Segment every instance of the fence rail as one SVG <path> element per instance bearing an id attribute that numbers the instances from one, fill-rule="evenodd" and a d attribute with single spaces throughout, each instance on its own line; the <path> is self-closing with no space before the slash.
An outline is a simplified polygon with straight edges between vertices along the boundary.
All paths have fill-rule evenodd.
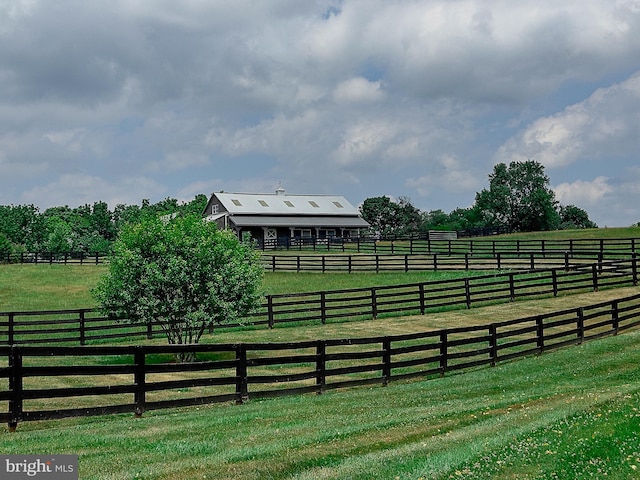
<path id="1" fill-rule="evenodd" d="M 638 284 L 638 260 L 634 257 L 626 259 L 560 268 L 481 275 L 455 279 L 386 286 L 328 291 L 269 295 L 259 310 L 243 319 L 243 323 L 273 328 L 280 324 L 317 322 L 322 324 L 353 319 L 367 319 L 385 316 L 420 314 L 439 309 L 471 308 L 497 302 L 504 302 L 570 293 L 634 285 Z M 116 339 L 140 340 L 164 335 L 161 323 L 145 324 L 132 324 L 126 321 L 117 322 L 99 315 L 94 308 L 37 312 L 0 312 L 0 345 L 78 343 L 82 345 Z M 235 327 L 243 324 L 226 324 L 221 327 Z M 220 327 L 210 325 L 210 331 Z"/>
<path id="2" fill-rule="evenodd" d="M 473 238 L 443 239 L 433 239 L 428 236 L 418 237 L 402 237 L 381 239 L 370 237 L 342 238 L 340 237 L 319 239 L 314 237 L 304 238 L 281 238 L 260 243 L 259 248 L 265 251 L 275 250 L 302 251 L 330 251 L 364 253 L 411 254 L 424 254 L 441 253 L 462 255 L 466 253 L 478 255 L 494 255 L 498 253 L 507 253 L 526 254 L 530 252 L 552 253 L 609 252 L 616 252 L 631 255 L 640 247 L 640 238 L 563 239 L 532 239 L 528 240 Z"/>
<path id="3" fill-rule="evenodd" d="M 542 257 L 551 255 L 560 256 L 567 254 L 575 258 L 587 258 L 595 261 L 599 254 L 622 256 L 629 256 L 636 252 L 640 246 L 640 238 L 573 239 L 557 240 L 544 239 L 532 240 L 493 239 L 481 238 L 437 239 L 425 237 L 416 237 L 380 239 L 369 237 L 347 238 L 289 238 L 263 242 L 257 247 L 266 252 L 278 250 L 295 251 L 302 251 L 399 255 L 422 255 L 443 254 L 455 256 L 490 257 L 495 258 L 497 254 L 522 256 L 527 257 L 533 253 Z M 107 262 L 108 254 L 102 253 L 70 252 L 66 253 L 44 252 L 17 253 L 1 252 L 0 263 L 71 264 L 98 264 Z"/>
<path id="4" fill-rule="evenodd" d="M 640 325 L 640 294 L 593 305 L 480 326 L 474 326 L 392 336 L 311 341 L 290 343 L 264 343 L 170 346 L 47 347 L 13 345 L 0 347 L 0 378 L 5 383 L 0 389 L 0 401 L 6 408 L 0 419 L 15 431 L 19 422 L 24 421 L 127 412 L 140 416 L 147 410 L 227 401 L 244 402 L 248 399 L 326 391 L 330 389 L 375 384 L 386 384 L 394 380 L 430 377 L 525 356 L 618 333 Z M 191 363 L 176 363 L 171 360 L 177 353 L 193 352 L 198 359 Z"/>
<path id="5" fill-rule="evenodd" d="M 485 254 L 458 253 L 368 254 L 359 253 L 353 254 L 332 254 L 326 255 L 317 253 L 299 254 L 262 254 L 262 265 L 266 271 L 305 272 L 349 272 L 395 272 L 461 270 L 532 270 L 559 267 L 566 269 L 586 264 L 611 260 L 628 258 L 638 254 L 609 251 L 575 251 L 572 253 L 566 252 L 500 252 Z"/>

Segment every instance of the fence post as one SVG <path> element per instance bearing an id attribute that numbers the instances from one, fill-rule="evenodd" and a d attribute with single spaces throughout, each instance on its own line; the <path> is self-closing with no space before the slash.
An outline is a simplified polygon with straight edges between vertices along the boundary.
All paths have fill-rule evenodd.
<path id="1" fill-rule="evenodd" d="M 536 319 L 536 331 L 537 347 L 541 355 L 544 350 L 544 317 L 538 316 Z"/>
<path id="2" fill-rule="evenodd" d="M 276 270 L 276 256 L 274 255 L 272 255 L 272 272 L 275 272 Z"/>
<path id="3" fill-rule="evenodd" d="M 444 376 L 447 368 L 447 359 L 448 361 L 447 355 L 448 345 L 447 330 L 442 330 L 440 333 L 440 370 L 441 376 Z"/>
<path id="4" fill-rule="evenodd" d="M 325 255 L 322 255 L 321 257 L 322 273 L 325 273 L 326 269 L 326 259 Z"/>
<path id="5" fill-rule="evenodd" d="M 8 315 L 8 344 L 12 346 L 15 342 L 15 313 L 11 312 Z"/>
<path id="6" fill-rule="evenodd" d="M 326 382 L 326 341 L 322 340 L 318 340 L 316 348 L 316 380 L 317 394 L 322 394 L 325 388 Z"/>
<path id="7" fill-rule="evenodd" d="M 489 353 L 491 361 L 491 366 L 495 367 L 497 360 L 498 355 L 497 340 L 497 328 L 495 324 L 489 324 Z"/>
<path id="8" fill-rule="evenodd" d="M 612 303 L 612 328 L 615 336 L 616 335 L 617 335 L 619 331 L 619 313 L 618 302 L 619 301 L 615 300 Z"/>
<path id="9" fill-rule="evenodd" d="M 471 309 L 471 298 L 470 283 L 468 278 L 465 278 L 464 282 L 465 290 L 465 298 L 467 309 Z"/>
<path id="10" fill-rule="evenodd" d="M 248 389 L 247 366 L 247 357 L 245 344 L 240 344 L 236 346 L 236 404 L 241 404 L 247 400 L 248 400 Z"/>
<path id="11" fill-rule="evenodd" d="M 149 339 L 149 340 L 153 338 L 153 321 L 149 321 L 148 323 L 147 321 L 147 339 Z"/>
<path id="12" fill-rule="evenodd" d="M 271 295 L 267 295 L 267 305 L 268 325 L 271 330 L 274 326 L 274 315 L 273 300 L 273 296 Z"/>
<path id="13" fill-rule="evenodd" d="M 637 253 L 634 251 L 632 254 L 632 274 L 633 286 L 637 286 L 638 282 L 637 263 Z"/>
<path id="14" fill-rule="evenodd" d="M 376 273 L 379 273 L 379 255 L 377 254 L 375 255 L 376 267 Z"/>
<path id="15" fill-rule="evenodd" d="M 535 270 L 535 259 L 534 254 L 532 251 L 530 254 L 530 269 L 531 271 Z M 543 255 L 544 257 L 544 254 Z"/>
<path id="16" fill-rule="evenodd" d="M 383 347 L 382 358 L 383 362 L 382 371 L 383 381 L 383 385 L 387 386 L 391 379 L 391 338 L 386 336 L 383 340 Z"/>
<path id="17" fill-rule="evenodd" d="M 298 274 L 300 272 L 301 264 L 301 259 L 299 254 L 297 257 L 296 255 L 296 266 Z"/>
<path id="18" fill-rule="evenodd" d="M 552 269 L 552 282 L 553 296 L 557 298 L 558 292 L 557 272 L 557 269 L 553 268 L 555 269 Z"/>
<path id="19" fill-rule="evenodd" d="M 405 272 L 406 274 L 409 270 L 409 255 L 405 254 L 404 258 Z"/>
<path id="20" fill-rule="evenodd" d="M 434 271 L 436 271 L 438 270 L 437 261 L 437 253 L 433 253 L 433 259 Z"/>
<path id="21" fill-rule="evenodd" d="M 577 336 L 580 344 L 584 341 L 584 312 L 582 307 L 581 307 L 577 309 Z"/>
<path id="22" fill-rule="evenodd" d="M 496 267 L 499 271 L 501 268 L 501 252 L 497 252 L 496 255 Z"/>
<path id="23" fill-rule="evenodd" d="M 601 274 L 603 271 L 603 263 L 604 259 L 603 256 L 603 252 L 599 252 L 598 255 L 598 272 Z"/>
<path id="24" fill-rule="evenodd" d="M 85 324 L 85 312 L 83 309 L 79 309 L 79 325 L 80 345 L 85 345 L 86 341 Z"/>
<path id="25" fill-rule="evenodd" d="M 568 271 L 569 269 L 569 254 L 566 250 L 564 253 L 564 267 L 565 271 Z"/>
<path id="26" fill-rule="evenodd" d="M 352 257 L 350 254 L 348 257 L 348 273 L 351 273 L 352 271 Z"/>
<path id="27" fill-rule="evenodd" d="M 134 395 L 135 411 L 135 417 L 140 418 L 143 414 L 145 410 L 146 394 L 146 355 L 143 346 L 136 346 L 134 353 L 134 375 L 135 391 Z"/>
<path id="28" fill-rule="evenodd" d="M 20 346 L 12 345 L 9 356 L 9 366 L 10 370 L 9 385 L 10 395 L 8 403 L 8 426 L 10 432 L 15 432 L 19 421 L 21 420 L 23 408 L 23 393 L 22 354 Z"/>
<path id="29" fill-rule="evenodd" d="M 320 304 L 321 322 L 322 324 L 326 324 L 326 292 L 321 292 L 320 295 Z"/>
<path id="30" fill-rule="evenodd" d="M 515 289 L 514 274 L 510 272 L 509 277 L 510 301 L 512 302 L 515 301 Z"/>
<path id="31" fill-rule="evenodd" d="M 372 313 L 373 319 L 377 319 L 377 303 L 376 292 L 376 288 L 374 287 L 375 288 L 371 288 L 371 293 Z"/>
<path id="32" fill-rule="evenodd" d="M 419 293 L 420 309 L 421 315 L 425 315 L 425 295 L 424 284 L 420 282 L 419 287 Z"/>
<path id="33" fill-rule="evenodd" d="M 82 251 L 80 253 L 80 263 L 82 266 L 83 262 L 83 259 L 84 255 Z"/>
<path id="34" fill-rule="evenodd" d="M 596 264 L 592 264 L 592 277 L 593 291 L 596 292 L 598 291 L 598 277 L 597 266 Z"/>
<path id="35" fill-rule="evenodd" d="M 95 256 L 95 264 L 98 265 L 99 263 L 99 255 L 96 251 Z"/>

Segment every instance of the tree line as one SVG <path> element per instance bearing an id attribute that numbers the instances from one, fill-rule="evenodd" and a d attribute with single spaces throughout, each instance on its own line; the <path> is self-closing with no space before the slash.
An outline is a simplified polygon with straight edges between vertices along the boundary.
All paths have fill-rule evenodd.
<path id="1" fill-rule="evenodd" d="M 42 212 L 35 205 L 0 205 L 0 254 L 28 252 L 47 252 L 64 253 L 69 252 L 108 253 L 113 243 L 125 225 L 137 224 L 146 218 L 179 213 L 201 215 L 209 199 L 203 194 L 199 194 L 192 201 L 180 202 L 174 198 L 167 198 L 154 204 L 145 198 L 140 205 L 131 205 L 119 204 L 111 211 L 106 202 L 99 201 L 74 208 L 67 206 L 59 206 L 48 208 Z"/>
<path id="2" fill-rule="evenodd" d="M 544 171 L 544 166 L 533 160 L 519 162 L 498 163 L 488 177 L 489 186 L 476 194 L 474 204 L 467 208 L 456 208 L 448 214 L 440 209 L 423 212 L 416 208 L 407 197 L 401 197 L 394 201 L 386 196 L 367 198 L 360 207 L 361 214 L 371 225 L 371 234 L 383 237 L 423 235 L 432 230 L 473 231 L 495 229 L 505 232 L 543 231 L 564 229 L 597 228 L 596 224 L 590 220 L 586 211 L 574 205 L 561 206 L 549 184 L 550 180 Z"/>
<path id="3" fill-rule="evenodd" d="M 387 196 L 367 198 L 360 207 L 361 215 L 372 225 L 369 234 L 383 237 L 425 235 L 431 230 L 473 231 L 491 229 L 513 232 L 584 228 L 598 228 L 590 219 L 586 211 L 574 205 L 562 206 L 556 200 L 543 166 L 536 161 L 529 161 L 497 164 L 489 177 L 489 186 L 476 194 L 474 206 L 466 208 L 457 208 L 448 213 L 440 209 L 423 212 L 416 208 L 406 196 L 393 201 Z M 112 211 L 103 200 L 73 208 L 66 206 L 51 207 L 41 212 L 35 205 L 0 205 L 0 254 L 28 252 L 77 252 L 106 254 L 110 252 L 113 243 L 125 225 L 137 224 L 146 218 L 180 213 L 201 215 L 208 201 L 207 195 L 199 194 L 191 201 L 182 202 L 170 197 L 153 204 L 145 198 L 140 205 L 118 204 Z"/>

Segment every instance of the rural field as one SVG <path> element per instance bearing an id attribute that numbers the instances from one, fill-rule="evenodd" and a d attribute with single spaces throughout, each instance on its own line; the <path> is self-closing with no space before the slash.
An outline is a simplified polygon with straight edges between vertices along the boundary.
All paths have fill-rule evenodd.
<path id="1" fill-rule="evenodd" d="M 640 331 L 633 330 L 620 335 L 488 367 L 426 379 L 330 391 L 323 393 L 250 401 L 240 405 L 224 403 L 195 407 L 148 411 L 140 419 L 128 414 L 20 423 L 16 432 L 10 433 L 5 425 L 0 433 L 0 452 L 7 454 L 79 454 L 80 479 L 224 479 L 525 479 L 640 478 Z M 203 338 L 205 343 L 274 342 L 396 334 L 487 323 L 600 302 L 639 293 L 637 286 L 423 315 L 352 322 L 264 329 L 228 329 Z M 1 265 L 0 270 L 0 311 L 94 307 L 90 289 L 104 272 L 105 266 L 23 265 Z M 270 294 L 376 286 L 451 278 L 465 273 L 348 273 L 267 273 L 263 289 Z M 617 232 L 613 237 L 635 236 L 637 230 Z"/>

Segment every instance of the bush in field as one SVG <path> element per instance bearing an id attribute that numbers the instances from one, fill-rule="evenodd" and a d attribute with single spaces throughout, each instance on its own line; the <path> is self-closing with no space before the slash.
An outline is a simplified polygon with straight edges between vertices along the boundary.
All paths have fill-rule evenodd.
<path id="1" fill-rule="evenodd" d="M 184 215 L 170 220 L 150 217 L 137 224 L 125 226 L 114 244 L 108 272 L 93 291 L 103 313 L 113 318 L 134 322 L 160 322 L 170 344 L 182 344 L 197 343 L 207 327 L 213 323 L 231 322 L 258 307 L 261 302 L 260 288 L 263 272 L 258 255 L 251 245 L 240 242 L 232 232 L 218 230 L 215 224 L 203 221 L 199 215 Z"/>

